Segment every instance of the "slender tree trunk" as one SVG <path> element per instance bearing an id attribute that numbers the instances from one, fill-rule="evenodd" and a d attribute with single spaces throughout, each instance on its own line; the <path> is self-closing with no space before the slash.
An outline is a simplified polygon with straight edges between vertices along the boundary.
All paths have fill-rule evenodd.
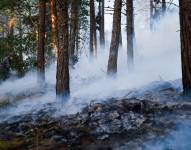
<path id="1" fill-rule="evenodd" d="M 150 30 L 153 30 L 153 20 L 154 16 L 153 18 L 154 12 L 153 0 L 150 0 Z"/>
<path id="2" fill-rule="evenodd" d="M 39 0 L 39 26 L 38 41 L 37 58 L 37 66 L 38 78 L 41 83 L 44 82 L 45 78 L 45 54 L 44 56 L 45 50 L 45 23 L 46 7 L 46 0 Z"/>
<path id="3" fill-rule="evenodd" d="M 166 9 L 166 0 L 162 0 L 162 12 L 165 13 Z"/>
<path id="4" fill-rule="evenodd" d="M 19 25 L 18 23 L 19 27 L 19 30 L 18 28 L 19 32 L 19 36 L 20 40 L 21 41 L 19 46 L 20 50 L 21 53 L 19 53 L 20 57 L 22 56 L 23 44 L 22 46 L 23 42 L 22 37 L 23 33 L 22 26 L 22 21 L 20 16 L 19 18 Z"/>
<path id="5" fill-rule="evenodd" d="M 20 63 L 19 68 L 19 75 L 21 78 L 24 74 L 24 68 L 22 67 L 24 67 L 23 52 L 23 35 L 22 20 L 20 16 L 19 19 L 19 36 L 20 40 L 19 51 L 19 61 L 20 61 L 19 65 Z"/>
<path id="6" fill-rule="evenodd" d="M 78 16 L 77 20 L 78 18 L 77 23 L 77 29 L 76 33 L 78 33 L 76 35 L 75 46 L 76 44 L 75 49 L 75 56 L 79 57 L 77 56 L 79 55 L 80 41 L 80 34 L 81 24 L 80 19 L 81 9 L 81 5 L 82 1 L 80 0 L 79 0 L 78 7 Z"/>
<path id="7" fill-rule="evenodd" d="M 120 25 L 120 32 L 119 43 L 119 47 L 122 47 L 123 43 L 122 38 L 122 30 Z"/>
<path id="8" fill-rule="evenodd" d="M 154 1 L 154 8 L 153 19 L 159 19 L 161 13 L 160 4 L 159 6 L 160 2 L 159 4 L 160 1 Z"/>
<path id="9" fill-rule="evenodd" d="M 57 57 L 58 49 L 58 44 L 59 46 L 58 41 L 58 26 L 57 15 L 56 4 L 56 0 L 50 0 L 50 9 L 51 17 L 51 21 L 52 25 L 51 23 L 52 35 L 52 44 L 53 44 L 52 46 L 54 50 L 54 54 L 56 58 Z"/>
<path id="10" fill-rule="evenodd" d="M 61 17 L 61 23 L 60 21 L 62 27 L 60 32 L 62 32 L 61 43 L 60 42 L 60 47 L 58 51 L 57 65 L 56 86 L 56 93 L 58 97 L 64 98 L 64 99 L 69 97 L 70 93 L 69 82 L 69 55 L 68 51 L 69 43 L 68 23 L 68 0 L 62 0 L 64 1 L 60 1 L 59 8 L 59 13 Z"/>
<path id="11" fill-rule="evenodd" d="M 182 79 L 184 92 L 186 93 L 191 91 L 191 0 L 181 0 L 179 1 L 180 9 L 180 29 L 181 45 L 181 49 L 182 67 Z"/>
<path id="12" fill-rule="evenodd" d="M 126 0 L 126 6 L 127 22 L 127 57 L 128 69 L 131 70 L 133 69 L 134 57 L 134 47 L 133 43 L 134 37 L 134 21 L 133 6 L 133 0 Z"/>
<path id="13" fill-rule="evenodd" d="M 90 56 L 93 57 L 91 56 L 96 57 L 97 55 L 97 44 L 96 29 L 96 24 L 95 11 L 94 0 L 90 0 Z"/>
<path id="14" fill-rule="evenodd" d="M 99 30 L 100 38 L 100 45 L 101 43 L 101 25 L 102 11 L 102 4 L 101 0 L 98 0 L 99 3 L 98 8 L 98 13 L 96 17 L 96 24 L 97 22 L 96 26 L 97 24 L 97 29 Z"/>
<path id="15" fill-rule="evenodd" d="M 79 22 L 78 20 L 78 25 L 77 29 L 76 33 L 77 31 L 76 37 L 76 39 L 75 46 L 76 44 L 75 49 L 75 55 L 78 56 L 79 52 L 80 38 L 80 27 Z"/>
<path id="16" fill-rule="evenodd" d="M 100 7 L 101 13 L 101 21 L 100 26 L 101 24 L 100 28 L 101 26 L 100 31 L 100 43 L 103 48 L 105 47 L 105 22 L 104 24 L 105 20 L 105 10 L 104 9 L 105 5 L 105 1 L 104 0 L 100 0 L 101 2 L 101 9 Z"/>
<path id="17" fill-rule="evenodd" d="M 5 28 L 3 23 L 2 30 L 2 38 L 5 38 Z"/>
<path id="18" fill-rule="evenodd" d="M 78 7 L 79 9 L 78 5 L 78 3 L 79 5 L 78 0 L 72 0 L 71 16 L 71 20 L 70 33 L 69 47 L 70 57 L 71 64 L 74 64 L 75 62 L 75 46 L 77 33 L 78 23 L 78 10 L 79 12 Z"/>
<path id="19" fill-rule="evenodd" d="M 5 30 L 3 25 L 2 30 L 2 38 L 5 38 Z"/>
<path id="20" fill-rule="evenodd" d="M 112 75 L 111 76 L 116 74 L 117 72 L 117 62 L 118 52 L 119 44 L 120 34 L 121 18 L 121 12 L 122 4 L 122 0 L 115 0 L 114 8 L 113 21 L 112 40 L 111 38 L 110 52 L 109 56 L 108 67 L 107 71 L 108 75 Z"/>

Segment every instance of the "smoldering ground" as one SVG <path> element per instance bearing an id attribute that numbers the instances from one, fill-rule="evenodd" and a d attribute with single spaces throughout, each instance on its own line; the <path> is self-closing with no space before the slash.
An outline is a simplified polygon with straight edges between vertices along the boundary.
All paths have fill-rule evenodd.
<path id="1" fill-rule="evenodd" d="M 90 63 L 88 57 L 88 47 L 85 47 L 87 51 L 83 51 L 79 61 L 76 65 L 75 68 L 70 70 L 71 77 L 71 97 L 68 103 L 72 104 L 88 103 L 92 100 L 103 99 L 114 97 L 122 97 L 128 94 L 128 92 L 136 88 L 138 88 L 151 82 L 164 80 L 165 81 L 175 80 L 181 78 L 180 52 L 179 25 L 178 9 L 175 7 L 169 8 L 169 12 L 163 17 L 156 20 L 156 26 L 154 31 L 150 31 L 149 26 L 149 0 L 147 3 L 138 1 L 135 4 L 135 46 L 136 44 L 135 53 L 135 67 L 133 72 L 129 72 L 127 68 L 126 45 L 125 36 L 126 38 L 125 26 L 122 27 L 123 31 L 123 47 L 119 50 L 118 67 L 118 72 L 116 80 L 108 79 L 106 73 L 108 60 L 110 39 L 111 35 L 112 15 L 106 15 L 106 34 L 107 40 L 105 49 L 99 49 L 97 59 Z M 56 102 L 54 86 L 55 86 L 56 63 L 46 69 L 46 80 L 47 84 L 46 89 L 43 89 L 37 85 L 36 73 L 33 72 L 29 73 L 23 78 L 17 80 L 4 82 L 0 87 L 0 98 L 3 100 L 8 98 L 14 101 L 15 97 L 30 100 L 33 102 L 24 110 L 29 110 L 34 105 L 39 107 L 39 99 L 43 104 L 50 101 L 51 102 Z M 35 97 L 30 97 L 36 93 L 38 94 Z M 107 5 L 113 5 L 110 1 Z M 143 9 L 145 10 L 143 12 L 139 11 Z M 122 21 L 125 21 L 124 15 Z M 69 109 L 71 113 L 74 110 Z"/>
<path id="2" fill-rule="evenodd" d="M 46 87 L 42 89 L 37 83 L 36 74 L 35 72 L 30 72 L 23 78 L 15 80 L 8 80 L 0 85 L 0 97 L 1 101 L 10 101 L 12 104 L 1 108 L 0 113 L 0 117 L 1 121 L 12 119 L 15 116 L 21 116 L 29 114 L 34 114 L 42 109 L 47 109 L 48 113 L 52 108 L 57 110 L 53 113 L 53 118 L 67 114 L 74 114 L 81 111 L 83 107 L 96 102 L 106 101 L 112 98 L 117 99 L 126 98 L 132 96 L 136 96 L 137 92 L 144 91 L 147 86 L 147 91 L 156 91 L 156 84 L 149 84 L 156 82 L 159 89 L 164 87 L 169 88 L 173 88 L 177 90 L 177 95 L 181 90 L 181 82 L 177 82 L 174 85 L 172 81 L 181 78 L 180 52 L 179 23 L 178 8 L 172 8 L 164 17 L 157 19 L 155 25 L 156 25 L 155 30 L 150 31 L 149 26 L 149 11 L 147 8 L 149 4 L 138 0 L 135 4 L 135 67 L 133 72 L 129 72 L 127 68 L 126 49 L 126 36 L 125 27 L 122 28 L 123 32 L 122 32 L 124 41 L 123 47 L 119 50 L 118 65 L 118 71 L 117 78 L 113 79 L 108 79 L 106 74 L 108 57 L 109 55 L 109 47 L 111 34 L 112 16 L 108 15 L 106 17 L 106 32 L 107 40 L 105 49 L 99 49 L 97 59 L 92 62 L 89 62 L 88 53 L 88 47 L 85 46 L 85 49 L 82 53 L 78 62 L 73 69 L 70 69 L 71 79 L 70 86 L 71 84 L 71 98 L 66 102 L 59 102 L 56 100 L 55 89 L 55 84 L 56 64 L 53 64 L 46 68 Z M 174 135 L 178 139 L 179 135 L 184 133 L 176 131 Z M 139 10 L 145 9 L 144 14 Z M 161 145 L 156 142 L 156 146 Z M 171 138 L 167 137 L 167 141 Z M 167 82 L 171 84 L 166 84 Z M 189 146 L 189 141 L 187 145 Z"/>

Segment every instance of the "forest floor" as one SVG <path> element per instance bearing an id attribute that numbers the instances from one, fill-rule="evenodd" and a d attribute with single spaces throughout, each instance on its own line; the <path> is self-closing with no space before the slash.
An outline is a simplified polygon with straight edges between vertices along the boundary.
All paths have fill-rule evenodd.
<path id="1" fill-rule="evenodd" d="M 174 87 L 174 83 L 164 82 L 157 82 L 149 89 L 150 85 L 143 90 L 134 91 L 125 98 L 113 98 L 100 102 L 94 102 L 84 107 L 82 111 L 75 114 L 62 115 L 55 117 L 54 114 L 58 111 L 54 104 L 50 103 L 44 107 L 35 112 L 31 112 L 27 114 L 22 114 L 13 116 L 8 119 L 0 119 L 0 150 L 63 150 L 72 149 L 76 150 L 80 149 L 85 150 L 161 150 L 175 150 L 177 149 L 186 150 L 191 146 L 190 142 L 183 146 L 180 140 L 176 138 L 176 134 L 181 139 L 184 133 L 191 129 L 191 98 L 182 96 L 180 90 Z M 8 105 L 2 105 L 0 109 L 7 109 L 7 107 L 12 107 Z M 179 130 L 187 130 L 181 132 L 179 135 Z M 190 133 L 188 136 L 191 137 Z"/>

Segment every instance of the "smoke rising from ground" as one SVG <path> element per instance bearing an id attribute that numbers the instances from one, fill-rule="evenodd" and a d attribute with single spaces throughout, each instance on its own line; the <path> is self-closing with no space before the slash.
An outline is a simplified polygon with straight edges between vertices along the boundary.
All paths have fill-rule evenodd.
<path id="1" fill-rule="evenodd" d="M 150 31 L 149 26 L 149 4 L 138 0 L 135 4 L 135 38 L 136 36 L 135 45 L 136 45 L 135 52 L 135 67 L 133 72 L 128 72 L 127 67 L 126 44 L 126 37 L 125 26 L 122 27 L 123 41 L 123 47 L 119 50 L 118 63 L 118 73 L 116 79 L 108 79 L 106 73 L 109 54 L 109 49 L 112 27 L 112 15 L 106 15 L 106 46 L 105 50 L 101 49 L 98 50 L 98 56 L 96 60 L 89 62 L 88 53 L 88 47 L 82 51 L 82 54 L 78 63 L 76 64 L 75 69 L 70 69 L 71 81 L 71 98 L 65 104 L 64 109 L 60 108 L 61 114 L 66 113 L 74 113 L 80 110 L 82 106 L 89 103 L 93 100 L 105 100 L 114 97 L 118 98 L 126 96 L 131 90 L 141 87 L 154 81 L 165 80 L 165 81 L 174 80 L 181 78 L 180 53 L 179 24 L 178 10 L 176 8 L 172 10 L 163 17 L 156 21 L 155 31 Z M 42 90 L 38 85 L 35 72 L 28 73 L 24 78 L 11 81 L 7 81 L 0 85 L 0 99 L 3 99 L 9 96 L 13 97 L 13 101 L 15 100 L 17 95 L 26 95 L 27 99 L 20 101 L 18 106 L 15 106 L 9 111 L 10 115 L 17 115 L 20 113 L 27 113 L 34 110 L 40 109 L 44 105 L 50 102 L 52 103 L 57 102 L 54 89 L 55 85 L 56 64 L 53 64 L 46 69 L 46 74 L 47 88 Z M 123 25 L 125 22 L 124 15 L 122 19 Z M 107 5 L 112 5 L 111 2 Z M 41 94 L 34 94 L 39 92 Z M 7 111 L 3 113 L 7 114 Z M 145 11 L 140 11 L 142 9 Z"/>
<path id="2" fill-rule="evenodd" d="M 189 150 L 191 146 L 190 137 L 191 139 L 191 133 L 190 131 L 191 127 L 191 123 L 190 121 L 182 120 L 178 123 L 177 128 L 177 130 L 169 134 L 166 138 L 155 141 L 152 143 L 146 143 L 145 146 L 144 150 Z"/>
<path id="3" fill-rule="evenodd" d="M 116 79 L 108 79 L 106 73 L 109 54 L 109 48 L 111 36 L 112 24 L 112 15 L 106 15 L 106 49 L 98 49 L 98 56 L 96 60 L 89 62 L 88 53 L 88 47 L 85 46 L 79 61 L 76 65 L 74 69 L 70 69 L 71 81 L 71 98 L 66 102 L 61 102 L 56 100 L 55 89 L 56 75 L 56 64 L 53 64 L 46 69 L 46 88 L 42 89 L 37 83 L 36 74 L 35 72 L 30 72 L 24 77 L 20 79 L 6 81 L 0 85 L 0 101 L 8 99 L 14 102 L 11 106 L 0 110 L 0 121 L 9 119 L 9 117 L 18 116 L 25 114 L 34 114 L 43 108 L 49 110 L 49 107 L 53 107 L 57 109 L 55 116 L 75 113 L 80 111 L 82 107 L 88 104 L 92 101 L 104 101 L 110 98 L 120 98 L 127 97 L 129 92 L 138 89 L 142 90 L 153 89 L 158 86 L 163 85 L 163 81 L 173 81 L 181 78 L 180 48 L 179 23 L 178 9 L 176 8 L 172 9 L 164 16 L 155 22 L 155 30 L 150 32 L 149 25 L 149 3 L 146 3 L 141 0 L 137 0 L 135 4 L 135 65 L 134 72 L 128 72 L 127 68 L 126 43 L 126 37 L 125 26 L 122 26 L 123 46 L 119 51 L 118 64 L 118 73 Z M 166 138 L 162 140 L 154 141 L 154 143 L 145 143 L 145 150 L 162 150 L 166 149 L 181 150 L 187 150 L 191 147 L 190 142 L 191 135 L 189 131 L 191 127 L 190 122 L 183 123 L 185 124 L 180 123 L 177 131 L 173 132 Z M 181 83 L 177 83 L 173 85 L 177 88 L 181 88 Z M 154 81 L 160 81 L 155 84 L 149 84 Z M 125 19 L 123 15 L 123 24 L 125 23 Z M 110 2 L 109 5 L 113 5 Z"/>

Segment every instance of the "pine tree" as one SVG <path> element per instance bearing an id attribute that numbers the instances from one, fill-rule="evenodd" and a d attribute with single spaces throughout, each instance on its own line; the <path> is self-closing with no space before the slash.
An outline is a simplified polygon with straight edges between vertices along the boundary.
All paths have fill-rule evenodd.
<path id="1" fill-rule="evenodd" d="M 51 31 L 52 37 L 52 46 L 54 50 L 54 54 L 56 58 L 57 57 L 58 49 L 58 44 L 59 46 L 58 41 L 58 28 L 57 15 L 56 4 L 56 0 L 50 0 L 50 6 L 51 22 L 52 24 L 51 25 L 52 33 Z"/>
<path id="2" fill-rule="evenodd" d="M 180 9 L 180 28 L 181 46 L 181 51 L 182 69 L 182 79 L 184 92 L 186 93 L 191 91 L 191 0 L 181 0 L 179 1 Z"/>
<path id="3" fill-rule="evenodd" d="M 45 78 L 45 55 L 44 57 L 45 49 L 45 24 L 46 8 L 46 0 L 39 0 L 39 26 L 38 41 L 37 58 L 37 66 L 38 78 L 40 82 L 44 82 Z"/>
<path id="4" fill-rule="evenodd" d="M 127 59 L 128 69 L 131 70 L 132 70 L 134 61 L 134 44 L 133 46 L 134 42 L 133 44 L 134 36 L 134 21 L 133 6 L 133 0 L 126 0 L 126 7 L 127 23 Z"/>
<path id="5" fill-rule="evenodd" d="M 78 11 L 79 7 L 79 0 L 72 0 L 71 14 L 71 18 L 70 33 L 69 48 L 70 56 L 70 60 L 71 64 L 74 64 L 75 62 L 75 48 L 77 37 L 78 25 L 79 9 Z"/>
<path id="6" fill-rule="evenodd" d="M 162 0 L 162 12 L 165 13 L 166 9 L 166 0 Z"/>
<path id="7" fill-rule="evenodd" d="M 112 75 L 111 76 L 116 74 L 117 72 L 117 59 L 118 55 L 119 43 L 121 27 L 121 14 L 122 4 L 122 0 L 115 0 L 114 8 L 113 21 L 112 37 L 110 47 L 110 51 L 108 65 L 107 71 L 108 75 Z"/>
<path id="8" fill-rule="evenodd" d="M 104 0 L 100 0 L 99 2 L 99 6 L 100 18 L 100 44 L 104 49 L 105 43 L 105 22 L 104 24 L 105 20 L 105 10 L 104 9 L 105 5 L 105 1 Z"/>
<path id="9" fill-rule="evenodd" d="M 56 84 L 56 92 L 57 96 L 64 99 L 69 97 L 70 93 L 69 80 L 70 82 L 69 73 L 69 51 L 68 53 L 69 41 L 68 24 L 68 0 L 64 0 L 59 2 L 59 15 L 60 19 L 59 23 L 61 26 L 60 32 L 61 37 L 59 46 L 57 62 L 57 67 Z"/>
<path id="10" fill-rule="evenodd" d="M 96 22 L 95 13 L 95 9 L 94 0 L 90 0 L 90 56 L 93 57 L 91 56 L 96 57 L 97 55 L 97 43 L 96 28 Z"/>

